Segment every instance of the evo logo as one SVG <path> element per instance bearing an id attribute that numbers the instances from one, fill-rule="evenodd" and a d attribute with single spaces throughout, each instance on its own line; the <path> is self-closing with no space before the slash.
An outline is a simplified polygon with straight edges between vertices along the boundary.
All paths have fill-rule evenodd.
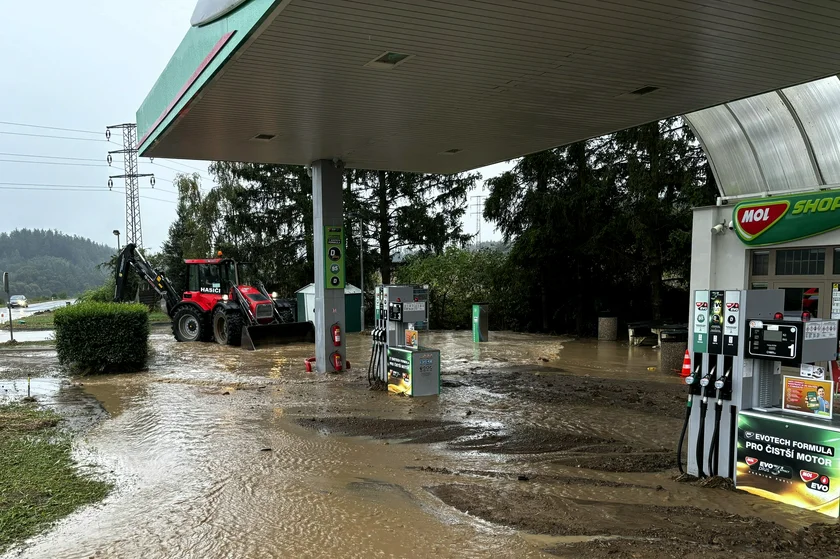
<path id="1" fill-rule="evenodd" d="M 830 491 L 830 478 L 824 475 L 820 475 L 819 473 L 806 470 L 800 470 L 800 477 L 808 489 L 819 492 L 826 493 Z"/>
<path id="2" fill-rule="evenodd" d="M 789 201 L 785 200 L 778 201 L 770 201 L 744 205 L 739 207 L 736 212 L 736 225 L 740 236 L 746 240 L 753 240 L 776 224 L 787 212 L 790 207 Z"/>
<path id="3" fill-rule="evenodd" d="M 767 462 L 751 457 L 746 457 L 745 461 L 752 471 L 777 477 L 787 479 L 792 479 L 792 470 L 788 467 Z"/>

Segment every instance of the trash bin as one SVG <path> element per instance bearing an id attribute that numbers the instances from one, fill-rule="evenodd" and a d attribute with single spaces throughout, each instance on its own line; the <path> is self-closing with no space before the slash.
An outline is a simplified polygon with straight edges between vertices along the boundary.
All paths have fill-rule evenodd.
<path id="1" fill-rule="evenodd" d="M 473 329 L 473 342 L 487 342 L 489 334 L 489 305 L 486 303 L 478 303 L 473 305 L 473 310 L 472 315 L 473 321 L 472 325 Z"/>
<path id="2" fill-rule="evenodd" d="M 613 316 L 603 316 L 598 318 L 598 341 L 617 341 L 618 322 L 618 318 Z"/>
<path id="3" fill-rule="evenodd" d="M 660 331 L 660 366 L 661 370 L 667 373 L 680 374 L 685 353 L 687 349 L 688 333 L 688 329 L 669 329 Z"/>

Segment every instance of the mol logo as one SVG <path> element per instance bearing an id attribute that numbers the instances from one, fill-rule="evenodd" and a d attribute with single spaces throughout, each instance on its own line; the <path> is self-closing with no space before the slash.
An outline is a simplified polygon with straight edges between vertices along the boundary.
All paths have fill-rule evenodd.
<path id="1" fill-rule="evenodd" d="M 706 301 L 699 301 L 695 303 L 698 310 L 703 311 L 708 310 L 710 304 Z"/>
<path id="2" fill-rule="evenodd" d="M 748 466 L 752 466 L 758 463 L 760 461 L 756 458 L 750 457 L 746 457 L 745 460 Z"/>
<path id="3" fill-rule="evenodd" d="M 810 482 L 814 480 L 819 477 L 819 473 L 805 470 L 800 470 L 800 476 L 803 482 Z"/>
<path id="4" fill-rule="evenodd" d="M 767 201 L 744 205 L 737 208 L 735 220 L 738 234 L 745 240 L 752 240 L 768 230 L 780 220 L 786 214 L 790 207 L 789 201 L 785 200 L 778 201 Z"/>
<path id="5" fill-rule="evenodd" d="M 726 303 L 726 306 L 727 310 L 736 312 L 740 309 L 740 304 L 736 302 L 731 302 L 733 303 Z"/>

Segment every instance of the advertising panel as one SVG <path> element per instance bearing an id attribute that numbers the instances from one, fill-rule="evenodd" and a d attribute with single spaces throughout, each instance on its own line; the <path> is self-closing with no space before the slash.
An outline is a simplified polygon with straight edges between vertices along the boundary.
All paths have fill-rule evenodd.
<path id="1" fill-rule="evenodd" d="M 756 495 L 820 513 L 837 518 L 840 502 L 840 465 L 837 461 L 837 453 L 840 448 L 840 432 L 817 425 L 747 412 L 739 414 L 736 480 L 736 487 Z"/>
<path id="2" fill-rule="evenodd" d="M 725 295 L 724 291 L 710 291 L 710 298 L 709 336 L 709 346 L 708 353 L 713 354 L 721 354 L 723 349 L 723 335 L 724 313 Z"/>
<path id="3" fill-rule="evenodd" d="M 819 379 L 793 376 L 783 376 L 783 383 L 782 406 L 785 411 L 813 417 L 828 419 L 832 418 L 833 382 Z"/>

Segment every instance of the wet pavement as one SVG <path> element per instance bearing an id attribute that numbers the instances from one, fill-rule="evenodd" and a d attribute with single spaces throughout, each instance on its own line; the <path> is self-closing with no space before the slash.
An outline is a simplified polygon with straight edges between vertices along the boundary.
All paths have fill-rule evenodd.
<path id="1" fill-rule="evenodd" d="M 348 336 L 350 372 L 332 377 L 304 373 L 303 360 L 313 349 L 301 344 L 251 352 L 209 344 L 177 344 L 165 330 L 155 330 L 148 373 L 69 380 L 63 378 L 52 351 L 0 353 L 0 399 L 21 396 L 31 375 L 34 396 L 63 413 L 94 418 L 72 424 L 82 431 L 75 448 L 82 466 L 116 482 L 117 489 L 101 504 L 79 512 L 9 556 L 30 558 L 157 557 L 504 557 L 601 556 L 620 541 L 619 556 L 638 545 L 644 557 L 684 556 L 683 542 L 665 528 L 672 522 L 696 541 L 698 518 L 707 518 L 723 539 L 702 549 L 752 553 L 733 536 L 746 525 L 757 533 L 774 529 L 782 536 L 826 517 L 735 492 L 674 482 L 673 451 L 685 407 L 680 378 L 658 373 L 658 352 L 649 348 L 508 333 L 492 333 L 491 343 L 475 346 L 469 332 L 424 334 L 423 344 L 441 349 L 444 387 L 440 397 L 411 399 L 367 390 L 366 371 L 370 344 L 367 336 Z"/>

